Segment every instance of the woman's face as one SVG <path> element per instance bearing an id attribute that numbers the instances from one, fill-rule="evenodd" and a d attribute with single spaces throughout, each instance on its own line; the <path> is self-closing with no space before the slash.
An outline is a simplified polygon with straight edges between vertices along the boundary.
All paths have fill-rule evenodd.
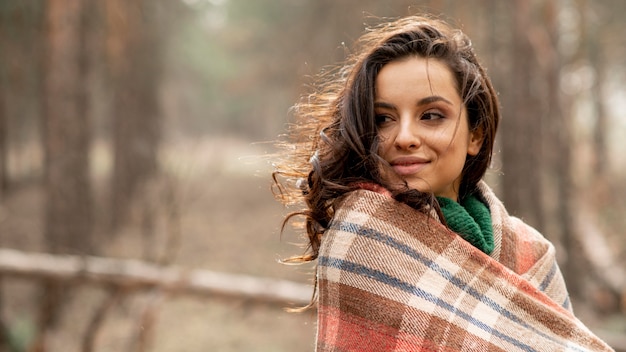
<path id="1" fill-rule="evenodd" d="M 482 133 L 469 131 L 466 109 L 457 90 L 457 85 L 450 69 L 442 62 L 437 59 L 427 59 L 419 57 L 411 57 L 387 63 L 378 74 L 375 84 L 375 109 L 380 143 L 379 155 L 391 165 L 394 171 L 414 189 L 457 200 L 464 165 L 467 155 L 475 155 L 479 152 L 483 139 Z"/>

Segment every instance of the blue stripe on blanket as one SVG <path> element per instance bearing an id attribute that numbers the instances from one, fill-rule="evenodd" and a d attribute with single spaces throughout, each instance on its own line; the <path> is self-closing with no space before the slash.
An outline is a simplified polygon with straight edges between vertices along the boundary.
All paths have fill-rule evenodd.
<path id="1" fill-rule="evenodd" d="M 539 288 L 542 292 L 545 292 L 547 288 L 550 284 L 556 273 L 557 267 L 556 263 L 554 263 L 551 268 L 549 272 L 543 280 L 540 285 Z"/>
<path id="2" fill-rule="evenodd" d="M 469 294 L 479 301 L 490 307 L 499 314 L 549 340 L 555 340 L 548 335 L 528 324 L 523 320 L 501 306 L 496 302 L 486 297 L 473 288 L 468 288 L 467 283 L 455 276 L 432 260 L 424 256 L 409 246 L 399 241 L 392 237 L 369 228 L 363 227 L 357 224 L 347 222 L 333 223 L 331 228 L 378 241 L 407 255 L 421 262 L 453 284 Z M 417 288 L 396 278 L 380 273 L 388 276 L 390 282 L 382 281 L 382 282 L 401 289 L 407 292 L 414 294 L 413 289 Z M 571 346 L 563 345 L 578 351 L 583 352 L 587 350 Z M 320 258 L 320 266 L 327 259 Z M 396 287 L 395 282 L 400 282 L 403 284 Z M 380 281 L 380 277 L 371 277 L 373 278 Z M 341 269 L 344 267 L 331 266 Z M 355 273 L 363 275 L 360 271 Z M 438 298 L 433 304 L 439 302 Z M 496 330 L 485 330 L 491 332 Z M 554 341 L 559 343 L 564 344 L 559 341 Z M 374 269 L 367 268 L 369 271 Z"/>
<path id="3" fill-rule="evenodd" d="M 567 296 L 563 304 L 562 303 L 562 307 L 568 310 L 571 310 L 571 302 L 569 296 Z"/>
<path id="4" fill-rule="evenodd" d="M 541 283 L 539 287 L 540 290 L 545 293 L 546 290 L 551 283 L 555 276 L 557 271 L 557 266 L 556 261 L 551 268 L 548 274 Z M 571 310 L 571 303 L 568 295 L 561 305 L 564 309 Z"/>

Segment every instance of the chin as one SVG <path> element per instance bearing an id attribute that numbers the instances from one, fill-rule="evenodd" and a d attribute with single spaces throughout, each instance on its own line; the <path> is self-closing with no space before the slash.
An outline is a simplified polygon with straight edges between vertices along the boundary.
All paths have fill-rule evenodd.
<path id="1" fill-rule="evenodd" d="M 432 188 L 425 182 L 421 180 L 417 180 L 419 181 L 407 181 L 407 184 L 410 189 L 414 189 L 419 191 L 429 193 L 427 192 L 432 192 Z"/>

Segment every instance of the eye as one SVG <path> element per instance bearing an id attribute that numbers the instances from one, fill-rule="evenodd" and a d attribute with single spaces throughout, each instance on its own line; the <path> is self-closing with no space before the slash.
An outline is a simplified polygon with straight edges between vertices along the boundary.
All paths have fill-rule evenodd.
<path id="1" fill-rule="evenodd" d="M 429 121 L 433 120 L 437 120 L 445 118 L 446 117 L 442 114 L 438 112 L 434 111 L 427 111 L 421 116 L 421 120 L 429 120 Z"/>
<path id="2" fill-rule="evenodd" d="M 384 114 L 377 114 L 375 117 L 375 121 L 377 126 L 381 126 L 393 121 L 393 119 L 390 115 Z"/>

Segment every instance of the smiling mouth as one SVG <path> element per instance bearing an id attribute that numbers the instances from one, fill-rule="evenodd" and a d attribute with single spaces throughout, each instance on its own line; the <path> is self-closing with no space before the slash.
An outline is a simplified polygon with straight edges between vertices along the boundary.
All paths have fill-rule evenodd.
<path id="1" fill-rule="evenodd" d="M 401 176 L 406 176 L 416 174 L 430 163 L 426 161 L 405 161 L 403 162 L 395 162 L 391 164 L 392 167 L 397 174 Z"/>

